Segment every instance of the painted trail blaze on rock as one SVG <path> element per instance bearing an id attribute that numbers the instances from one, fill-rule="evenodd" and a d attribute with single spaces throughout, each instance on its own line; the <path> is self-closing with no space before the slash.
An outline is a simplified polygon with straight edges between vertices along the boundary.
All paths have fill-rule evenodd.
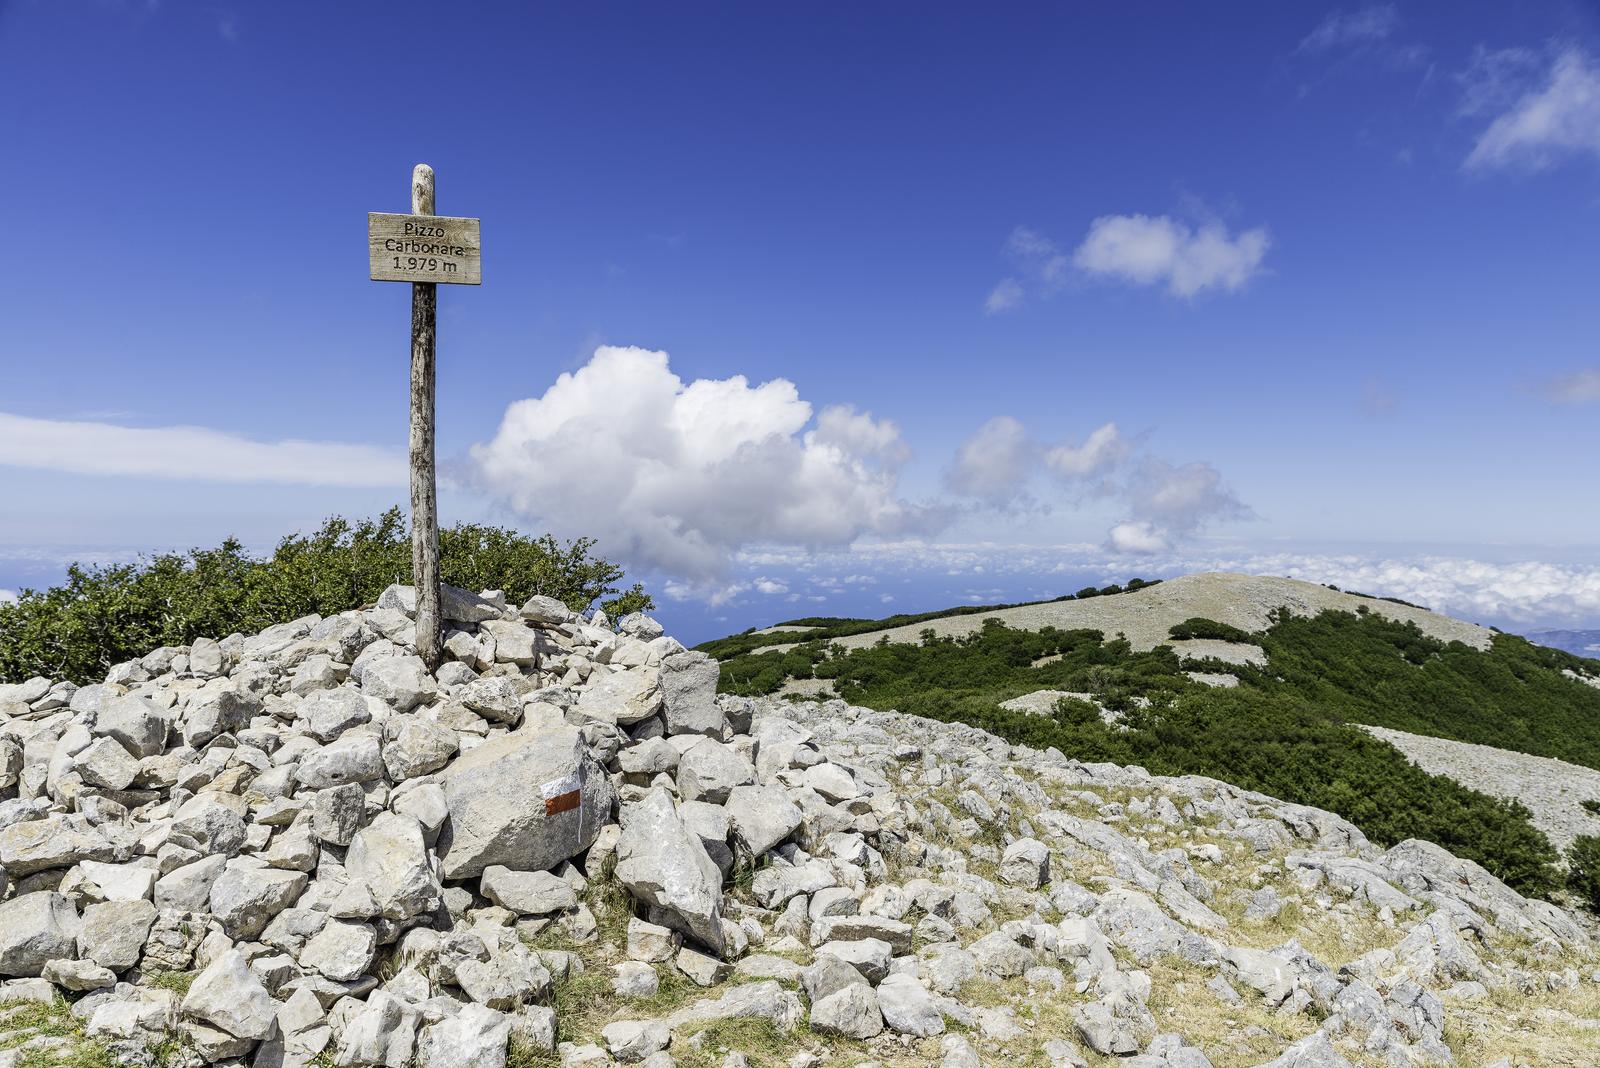
<path id="1" fill-rule="evenodd" d="M 545 816 L 552 816 L 578 808 L 581 803 L 581 784 L 578 772 L 560 779 L 545 783 L 540 789 L 545 801 Z"/>
<path id="2" fill-rule="evenodd" d="M 576 729 L 544 731 L 525 728 L 488 741 L 455 760 L 442 775 L 441 783 L 450 817 L 441 837 L 443 869 L 445 879 L 476 878 L 490 864 L 524 871 L 546 870 L 588 848 L 611 815 L 616 795 L 605 769 L 594 760 Z"/>

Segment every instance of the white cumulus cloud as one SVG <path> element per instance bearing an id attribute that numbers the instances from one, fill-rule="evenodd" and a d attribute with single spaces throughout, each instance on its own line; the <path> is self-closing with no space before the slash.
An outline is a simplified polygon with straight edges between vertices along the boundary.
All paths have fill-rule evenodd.
<path id="1" fill-rule="evenodd" d="M 1175 465 L 1156 457 L 1146 456 L 1138 459 L 1127 474 L 1123 491 L 1131 514 L 1152 539 L 1158 537 L 1169 544 L 1189 535 L 1213 520 L 1248 517 L 1251 511 L 1224 485 L 1221 473 L 1209 463 L 1197 462 Z M 1134 539 L 1124 530 L 1124 548 L 1133 551 L 1155 551 L 1149 548 L 1131 549 Z"/>
<path id="2" fill-rule="evenodd" d="M 953 463 L 944 476 L 948 490 L 963 496 L 973 498 L 995 507 L 1006 507 L 1018 502 L 1037 460 L 1038 448 L 1019 421 L 1009 416 L 999 416 L 989 420 L 959 447 Z"/>
<path id="3" fill-rule="evenodd" d="M 1129 520 L 1114 525 L 1108 533 L 1107 544 L 1115 552 L 1145 554 L 1161 552 L 1171 549 L 1171 541 L 1168 535 L 1149 521 Z"/>
<path id="4" fill-rule="evenodd" d="M 1586 53 L 1571 47 L 1556 55 L 1542 81 L 1524 90 L 1484 129 L 1463 165 L 1470 169 L 1515 165 L 1537 169 L 1548 167 L 1568 156 L 1585 155 L 1600 158 L 1600 71 Z M 1504 62 L 1509 58 L 1522 59 L 1522 53 L 1480 55 L 1474 76 L 1469 71 L 1468 110 L 1480 110 L 1486 101 L 1504 95 L 1508 74 L 1517 64 Z"/>
<path id="5" fill-rule="evenodd" d="M 17 592 L 9 589 L 0 589 L 0 605 L 15 603 L 19 600 L 19 596 Z"/>
<path id="6" fill-rule="evenodd" d="M 743 377 L 685 382 L 672 372 L 665 352 L 605 345 L 578 371 L 564 374 L 541 396 L 510 404 L 494 439 L 471 449 L 475 481 L 521 515 L 563 536 L 594 536 L 606 552 L 637 568 L 660 570 L 681 578 L 678 590 L 702 589 L 724 571 L 734 553 L 747 544 L 844 545 L 864 535 L 902 532 L 926 522 L 927 514 L 897 497 L 897 479 L 907 451 L 894 424 L 840 405 L 823 409 L 816 417 L 790 381 L 779 379 L 753 386 Z"/>
<path id="7" fill-rule="evenodd" d="M 407 478 L 406 458 L 401 452 L 368 445 L 300 440 L 257 441 L 219 430 L 186 426 L 140 428 L 95 421 L 48 420 L 0 413 L 0 465 L 91 475 L 215 481 L 238 483 L 263 482 L 352 487 L 405 485 Z"/>
<path id="8" fill-rule="evenodd" d="M 1092 221 L 1087 236 L 1073 253 L 1073 263 L 1084 272 L 1141 285 L 1164 285 L 1175 297 L 1193 297 L 1209 289 L 1237 291 L 1258 273 L 1271 241 L 1265 227 L 1242 231 L 1232 236 L 1220 223 L 1208 222 L 1196 229 L 1169 216 L 1105 215 Z"/>
<path id="9" fill-rule="evenodd" d="M 1093 477 L 1117 466 L 1131 454 L 1134 444 L 1122 435 L 1115 423 L 1107 423 L 1093 431 L 1081 445 L 1063 443 L 1049 448 L 1045 453 L 1045 464 L 1057 474 L 1069 478 Z"/>

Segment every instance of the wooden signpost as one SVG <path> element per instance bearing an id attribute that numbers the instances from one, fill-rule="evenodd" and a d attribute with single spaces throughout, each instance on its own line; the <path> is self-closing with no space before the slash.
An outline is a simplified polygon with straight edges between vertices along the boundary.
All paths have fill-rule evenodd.
<path id="1" fill-rule="evenodd" d="M 435 182 L 432 167 L 418 163 L 411 178 L 411 214 L 369 213 L 369 255 L 371 280 L 412 282 L 410 417 L 409 444 L 414 586 L 416 593 L 416 649 L 431 671 L 441 660 L 439 548 L 435 459 L 435 391 L 437 283 L 481 285 L 479 219 L 435 216 Z"/>

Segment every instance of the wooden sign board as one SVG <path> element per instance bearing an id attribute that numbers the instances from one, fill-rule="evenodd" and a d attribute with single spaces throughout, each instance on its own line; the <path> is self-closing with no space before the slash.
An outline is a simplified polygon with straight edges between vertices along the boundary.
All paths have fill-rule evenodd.
<path id="1" fill-rule="evenodd" d="M 370 276 L 372 280 L 479 285 L 481 281 L 480 219 L 407 214 L 369 213 L 369 242 Z"/>

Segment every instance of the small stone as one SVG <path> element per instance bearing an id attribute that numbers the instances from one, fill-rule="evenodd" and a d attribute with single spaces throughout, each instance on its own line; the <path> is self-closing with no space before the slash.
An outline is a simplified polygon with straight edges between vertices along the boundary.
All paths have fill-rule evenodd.
<path id="1" fill-rule="evenodd" d="M 552 873 L 543 871 L 533 872 L 513 871 L 501 865 L 494 865 L 485 869 L 480 881 L 481 893 L 491 901 L 521 915 L 540 915 L 558 912 L 572 908 L 577 904 L 577 896 L 571 885 Z"/>
<path id="2" fill-rule="evenodd" d="M 884 1021 L 877 996 L 872 989 L 864 983 L 847 985 L 813 1003 L 810 1014 L 810 1026 L 821 1034 L 835 1034 L 850 1038 L 870 1039 L 883 1031 Z"/>
<path id="3" fill-rule="evenodd" d="M 613 976 L 612 983 L 613 989 L 619 996 L 631 998 L 653 997 L 659 990 L 659 975 L 653 967 L 643 962 L 630 960 L 618 964 L 612 967 Z"/>
<path id="4" fill-rule="evenodd" d="M 636 1063 L 657 1052 L 666 1048 L 671 1039 L 671 1032 L 665 1023 L 658 1021 L 617 1021 L 602 1028 L 601 1034 L 611 1055 L 623 1063 Z"/>

